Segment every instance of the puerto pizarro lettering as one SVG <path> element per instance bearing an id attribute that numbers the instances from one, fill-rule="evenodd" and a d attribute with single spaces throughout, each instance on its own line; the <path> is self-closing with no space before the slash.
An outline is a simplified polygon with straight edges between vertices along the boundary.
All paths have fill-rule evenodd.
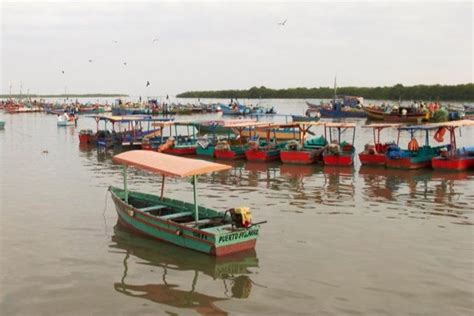
<path id="1" fill-rule="evenodd" d="M 218 242 L 222 242 L 233 241 L 240 239 L 243 239 L 251 236 L 255 236 L 258 235 L 258 230 L 246 230 L 248 231 L 244 231 L 227 235 L 219 237 Z"/>

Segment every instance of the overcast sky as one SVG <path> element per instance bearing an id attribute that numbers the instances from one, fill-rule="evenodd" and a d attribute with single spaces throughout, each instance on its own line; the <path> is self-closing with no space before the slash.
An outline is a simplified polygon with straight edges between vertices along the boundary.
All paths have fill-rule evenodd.
<path id="1" fill-rule="evenodd" d="M 402 84 L 455 84 L 473 82 L 473 7 L 472 2 L 307 2 L 303 3 L 251 2 L 145 2 L 139 3 L 82 1 L 73 3 L 50 3 L 1 2 L 1 93 L 8 93 L 10 84 L 17 93 L 21 82 L 25 93 L 28 88 L 31 93 L 63 93 L 66 86 L 69 93 L 108 92 L 154 95 L 174 94 L 190 90 L 245 89 L 254 86 L 264 86 L 273 88 L 331 86 L 336 74 L 339 86 L 366 86 Z M 277 23 L 288 20 L 283 27 Z"/>

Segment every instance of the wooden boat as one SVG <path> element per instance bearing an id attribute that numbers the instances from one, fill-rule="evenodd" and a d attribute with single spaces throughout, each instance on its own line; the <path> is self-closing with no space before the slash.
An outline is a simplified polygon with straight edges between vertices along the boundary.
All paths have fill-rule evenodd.
<path id="1" fill-rule="evenodd" d="M 377 107 L 363 107 L 363 109 L 367 114 L 370 119 L 377 120 L 381 120 L 389 122 L 397 122 L 418 123 L 429 120 L 430 116 L 430 111 L 420 111 L 410 108 L 400 108 L 394 111 L 387 113 L 382 109 Z"/>
<path id="2" fill-rule="evenodd" d="M 80 144 L 91 144 L 92 142 L 93 137 L 94 133 L 93 133 L 92 129 L 81 129 L 79 133 L 79 140 Z"/>
<path id="3" fill-rule="evenodd" d="M 142 149 L 153 150 L 164 153 L 181 156 L 184 155 L 196 155 L 197 143 L 195 129 L 195 124 L 193 123 L 181 121 L 182 122 L 174 121 L 164 121 L 160 122 L 154 123 L 154 127 L 158 127 L 157 131 L 146 136 L 142 145 Z M 164 128 L 169 126 L 169 136 L 164 137 Z M 183 136 L 178 128 L 183 128 L 186 127 L 186 134 Z"/>
<path id="4" fill-rule="evenodd" d="M 323 157 L 324 165 L 335 166 L 352 166 L 354 161 L 355 149 L 353 145 L 355 140 L 355 133 L 356 125 L 353 123 L 344 123 L 330 122 L 325 124 L 325 138 L 328 139 L 328 132 L 329 134 L 329 145 L 325 149 L 323 153 Z M 341 137 L 343 133 L 348 130 L 352 130 L 352 144 L 345 141 L 341 141 Z M 332 131 L 337 130 L 337 138 L 333 140 Z"/>
<path id="5" fill-rule="evenodd" d="M 168 119 L 158 118 L 154 118 L 148 115 L 111 116 L 109 115 L 95 115 L 90 117 L 95 119 L 97 126 L 97 133 L 93 136 L 89 136 L 89 142 L 103 148 L 110 148 L 114 146 L 120 146 L 124 148 L 135 147 L 142 147 L 143 138 L 158 131 L 154 128 L 154 124 L 170 121 Z M 100 122 L 104 122 L 104 126 L 102 130 L 98 127 Z"/>
<path id="6" fill-rule="evenodd" d="M 387 151 L 386 156 L 386 166 L 391 168 L 408 169 L 416 169 L 430 167 L 432 158 L 438 156 L 441 150 L 442 149 L 447 147 L 445 145 L 439 146 L 430 146 L 429 141 L 429 132 L 438 129 L 436 126 L 428 125 L 416 125 L 412 126 L 399 127 L 399 130 L 410 132 L 410 141 L 408 144 L 407 149 L 400 149 L 398 146 Z M 416 131 L 421 131 L 425 133 L 425 145 L 420 147 L 415 137 Z"/>
<path id="7" fill-rule="evenodd" d="M 230 128 L 237 137 L 233 139 L 230 138 L 225 140 L 218 141 L 215 146 L 214 154 L 217 159 L 232 160 L 241 159 L 245 158 L 245 152 L 248 148 L 248 144 L 247 142 L 248 136 L 243 136 L 244 131 L 249 131 L 252 127 L 254 128 L 257 126 L 268 125 L 268 123 L 251 121 L 253 122 L 247 122 L 231 122 L 223 126 L 227 128 Z"/>
<path id="8" fill-rule="evenodd" d="M 439 141 L 443 141 L 445 131 L 449 131 L 449 138 L 450 144 L 446 150 L 440 152 L 440 156 L 431 158 L 431 164 L 434 169 L 441 170 L 447 170 L 460 171 L 474 168 L 474 147 L 469 147 L 457 148 L 456 137 L 455 133 L 456 129 L 465 126 L 474 126 L 474 120 L 461 120 L 459 121 L 454 121 L 435 124 L 430 124 L 438 127 L 437 134 L 436 134 Z"/>
<path id="9" fill-rule="evenodd" d="M 195 125 L 198 130 L 198 134 L 203 136 L 198 136 L 197 143 L 196 153 L 198 156 L 202 156 L 215 157 L 215 148 L 218 142 L 229 142 L 235 141 L 235 136 L 231 128 L 226 126 L 230 126 L 234 124 L 249 123 L 255 123 L 256 121 L 252 119 L 241 119 L 237 120 L 224 120 L 210 121 L 195 123 Z M 226 137 L 223 137 L 223 134 L 226 134 Z"/>
<path id="10" fill-rule="evenodd" d="M 317 113 L 319 114 L 316 116 L 310 116 L 311 111 L 310 111 L 306 113 L 308 113 L 309 114 L 305 116 L 301 115 L 292 115 L 292 121 L 295 122 L 318 122 L 320 119 L 320 115 L 318 111 Z"/>
<path id="11" fill-rule="evenodd" d="M 386 157 L 386 153 L 390 146 L 398 146 L 399 141 L 400 131 L 399 131 L 396 144 L 392 142 L 393 143 L 382 143 L 380 140 L 380 134 L 383 129 L 388 128 L 396 128 L 400 126 L 400 124 L 381 123 L 377 124 L 374 124 L 362 126 L 364 128 L 373 128 L 374 145 L 366 144 L 363 152 L 359 153 L 359 158 L 362 165 L 385 166 Z"/>
<path id="12" fill-rule="evenodd" d="M 296 133 L 299 128 L 299 124 L 274 124 L 270 123 L 266 125 L 255 126 L 255 132 L 253 137 L 249 140 L 248 145 L 249 145 L 245 152 L 246 159 L 249 161 L 266 162 L 271 161 L 275 161 L 280 159 L 280 150 L 285 146 L 286 142 L 282 143 L 278 143 L 276 133 L 277 130 L 286 129 L 292 129 L 296 131 L 294 133 L 298 134 L 298 139 L 302 138 L 301 137 L 299 131 Z M 263 132 L 266 134 L 265 141 L 261 143 L 259 135 Z"/>
<path id="13" fill-rule="evenodd" d="M 363 110 L 354 108 L 345 107 L 343 108 L 339 106 L 337 106 L 332 108 L 326 107 L 322 107 L 318 110 L 322 118 L 363 118 L 367 117 L 367 115 Z"/>
<path id="14" fill-rule="evenodd" d="M 283 163 L 298 164 L 311 164 L 321 159 L 324 148 L 327 144 L 325 137 L 314 138 L 306 140 L 306 135 L 310 132 L 309 129 L 314 126 L 324 126 L 324 123 L 318 122 L 294 122 L 292 123 L 297 124 L 301 134 L 300 140 L 294 140 L 286 143 L 285 148 L 282 148 L 280 152 L 280 159 Z"/>
<path id="15" fill-rule="evenodd" d="M 126 227 L 145 235 L 183 247 L 216 256 L 222 256 L 254 248 L 259 233 L 260 223 L 252 223 L 252 217 L 248 208 L 235 208 L 222 212 L 197 205 L 197 176 L 204 174 L 231 169 L 230 166 L 204 161 L 172 156 L 150 151 L 136 150 L 122 153 L 113 157 L 113 161 L 124 165 L 124 188 L 110 187 L 109 189 L 116 207 L 120 223 Z M 128 190 L 127 183 L 127 166 L 161 174 L 162 178 L 161 196 L 157 196 Z M 163 197 L 164 181 L 166 176 L 177 177 L 192 177 L 194 204 Z"/>
<path id="16" fill-rule="evenodd" d="M 221 110 L 223 115 L 246 115 L 251 113 L 251 109 L 247 106 L 236 103 L 232 103 L 231 105 L 221 104 L 220 105 Z"/>

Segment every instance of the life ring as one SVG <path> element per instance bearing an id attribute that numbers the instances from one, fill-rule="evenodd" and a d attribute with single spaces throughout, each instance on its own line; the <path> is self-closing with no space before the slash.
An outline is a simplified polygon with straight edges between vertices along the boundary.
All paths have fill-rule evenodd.
<path id="1" fill-rule="evenodd" d="M 442 127 L 440 127 L 435 134 L 434 137 L 435 140 L 440 143 L 444 141 L 444 136 L 446 132 L 446 128 Z"/>

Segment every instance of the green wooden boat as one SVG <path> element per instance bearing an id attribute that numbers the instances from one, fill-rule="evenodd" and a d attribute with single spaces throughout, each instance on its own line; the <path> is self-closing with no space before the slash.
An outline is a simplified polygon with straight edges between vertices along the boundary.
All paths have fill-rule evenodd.
<path id="1" fill-rule="evenodd" d="M 233 208 L 222 212 L 198 205 L 196 188 L 198 175 L 231 169 L 230 166 L 206 161 L 173 156 L 150 151 L 136 150 L 122 153 L 113 157 L 113 161 L 124 165 L 124 188 L 110 187 L 109 190 L 115 203 L 119 221 L 124 226 L 135 232 L 183 247 L 216 256 L 222 256 L 251 249 L 255 247 L 261 223 L 253 223 L 250 211 L 246 208 Z M 163 175 L 162 176 L 161 196 L 127 190 L 127 166 L 131 166 Z M 165 176 L 180 177 L 191 177 L 194 191 L 194 203 L 189 203 L 182 201 L 163 197 Z"/>

